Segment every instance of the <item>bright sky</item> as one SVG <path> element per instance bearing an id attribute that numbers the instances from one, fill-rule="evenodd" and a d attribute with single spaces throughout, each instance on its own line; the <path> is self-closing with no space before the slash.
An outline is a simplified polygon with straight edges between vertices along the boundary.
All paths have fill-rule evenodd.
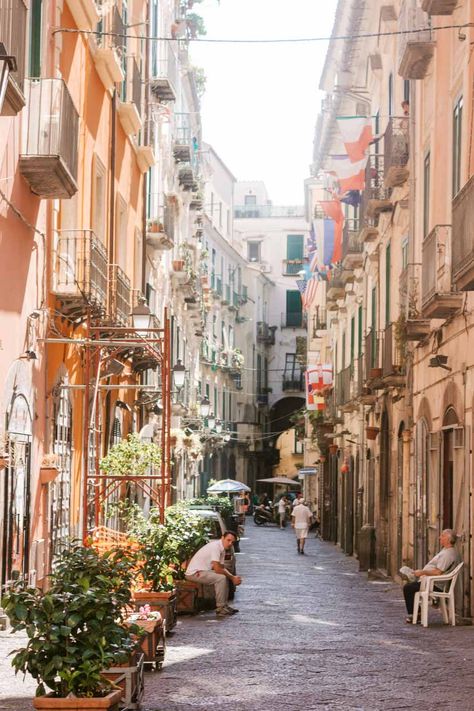
<path id="1" fill-rule="evenodd" d="M 326 42 L 296 44 L 240 45 L 191 43 L 191 55 L 193 63 L 204 68 L 207 79 L 206 92 L 202 100 L 203 138 L 211 144 L 238 180 L 263 180 L 274 205 L 304 204 L 303 182 L 309 175 L 316 118 L 320 108 L 321 95 L 318 86 L 327 46 Z M 330 36 L 337 0 L 219 0 L 205 0 L 191 10 L 204 16 L 208 38 L 243 39 Z"/>

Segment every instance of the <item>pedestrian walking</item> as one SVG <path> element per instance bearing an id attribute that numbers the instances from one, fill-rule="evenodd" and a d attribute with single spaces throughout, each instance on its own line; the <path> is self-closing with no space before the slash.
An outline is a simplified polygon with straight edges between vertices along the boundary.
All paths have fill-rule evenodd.
<path id="1" fill-rule="evenodd" d="M 309 528 L 312 518 L 312 514 L 309 508 L 304 503 L 300 503 L 293 507 L 292 514 L 292 526 L 295 530 L 297 545 L 297 550 L 299 554 L 304 554 L 304 549 L 305 541 L 308 535 Z"/>
<path id="2" fill-rule="evenodd" d="M 229 592 L 228 579 L 236 586 L 240 585 L 242 581 L 240 576 L 232 575 L 224 566 L 225 552 L 231 548 L 237 538 L 234 532 L 226 531 L 220 539 L 211 541 L 198 550 L 189 563 L 185 575 L 186 579 L 194 582 L 212 585 L 214 586 L 216 601 L 216 615 L 220 617 L 231 616 L 239 611 L 227 604 Z"/>
<path id="3" fill-rule="evenodd" d="M 292 506 L 293 508 L 298 505 L 302 503 L 304 503 L 303 494 L 300 492 L 299 491 L 296 495 L 295 499 L 293 501 Z"/>
<path id="4" fill-rule="evenodd" d="M 285 527 L 286 509 L 288 504 L 288 500 L 284 494 L 280 499 L 278 503 L 278 511 L 279 517 L 280 529 L 283 529 Z"/>

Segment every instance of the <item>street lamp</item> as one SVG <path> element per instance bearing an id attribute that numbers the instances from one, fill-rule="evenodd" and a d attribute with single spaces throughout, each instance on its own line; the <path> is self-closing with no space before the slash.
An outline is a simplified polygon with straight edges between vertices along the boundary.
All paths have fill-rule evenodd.
<path id="1" fill-rule="evenodd" d="M 7 89 L 9 73 L 17 70 L 16 56 L 8 55 L 5 47 L 3 43 L 0 43 L 0 113 L 1 113 L 6 92 Z"/>
<path id="2" fill-rule="evenodd" d="M 178 359 L 177 362 L 173 368 L 173 377 L 174 385 L 178 391 L 184 386 L 185 380 L 185 374 L 186 370 L 180 359 Z"/>
<path id="3" fill-rule="evenodd" d="M 210 402 L 207 397 L 205 397 L 201 399 L 200 406 L 200 413 L 203 418 L 207 418 L 210 412 Z"/>
<path id="4" fill-rule="evenodd" d="M 217 434 L 221 434 L 223 429 L 223 425 L 221 421 L 220 420 L 216 420 L 215 426 L 215 430 Z"/>
<path id="5" fill-rule="evenodd" d="M 152 315 L 145 299 L 141 298 L 139 301 L 138 305 L 134 307 L 131 314 L 133 326 L 139 336 L 144 337 L 147 335 L 147 331 L 151 328 Z"/>
<path id="6" fill-rule="evenodd" d="M 209 413 L 207 420 L 208 428 L 211 430 L 213 430 L 216 424 L 216 419 L 214 414 L 213 413 Z"/>

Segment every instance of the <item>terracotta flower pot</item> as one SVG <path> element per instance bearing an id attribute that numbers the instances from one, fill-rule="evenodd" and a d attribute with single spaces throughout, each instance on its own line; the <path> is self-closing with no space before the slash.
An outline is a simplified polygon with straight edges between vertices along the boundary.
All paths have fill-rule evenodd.
<path id="1" fill-rule="evenodd" d="M 54 698 L 50 696 L 35 697 L 33 700 L 33 707 L 45 711 L 55 711 L 59 709 L 65 709 L 69 711 L 101 711 L 104 709 L 111 711 L 118 711 L 122 693 L 120 690 L 116 690 L 101 698 Z"/>
<path id="2" fill-rule="evenodd" d="M 54 467 L 40 467 L 40 482 L 43 486 L 55 480 L 60 472 L 58 468 L 53 466 Z"/>
<path id="3" fill-rule="evenodd" d="M 382 369 L 380 368 L 371 368 L 369 371 L 369 379 L 371 380 L 378 379 L 382 377 Z"/>
<path id="4" fill-rule="evenodd" d="M 368 426 L 366 428 L 366 435 L 368 440 L 375 440 L 380 430 L 378 427 Z"/>

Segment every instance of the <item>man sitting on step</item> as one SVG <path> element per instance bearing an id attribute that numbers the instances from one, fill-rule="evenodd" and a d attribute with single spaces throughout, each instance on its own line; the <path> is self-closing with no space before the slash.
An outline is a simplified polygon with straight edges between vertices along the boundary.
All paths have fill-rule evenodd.
<path id="1" fill-rule="evenodd" d="M 189 563 L 185 575 L 186 579 L 197 583 L 206 584 L 214 586 L 216 601 L 216 615 L 220 617 L 231 616 L 239 611 L 227 605 L 229 591 L 227 578 L 236 586 L 240 585 L 242 581 L 240 576 L 232 575 L 224 566 L 225 552 L 231 548 L 237 538 L 236 534 L 227 530 L 220 539 L 211 541 L 198 550 Z"/>

